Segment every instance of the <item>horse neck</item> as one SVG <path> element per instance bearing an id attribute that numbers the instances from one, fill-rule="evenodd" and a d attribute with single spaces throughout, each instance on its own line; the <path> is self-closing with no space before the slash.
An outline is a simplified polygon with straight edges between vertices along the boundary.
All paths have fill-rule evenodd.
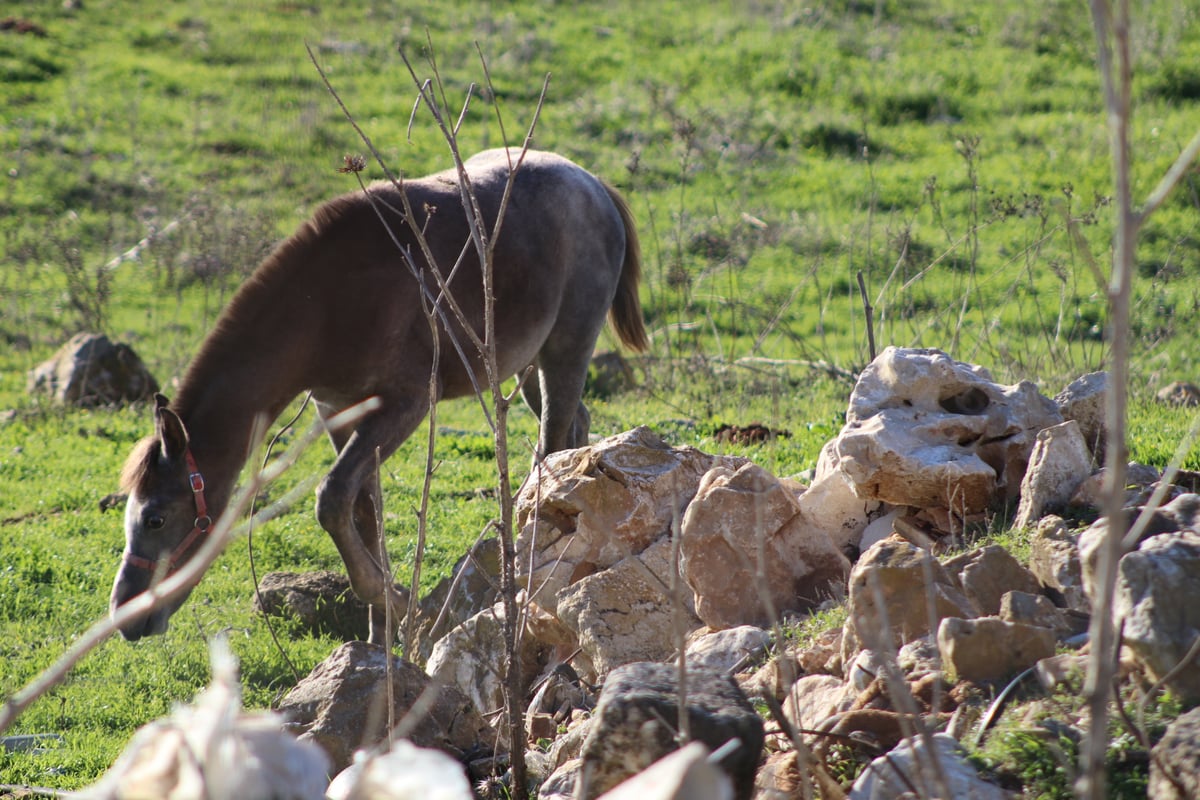
<path id="1" fill-rule="evenodd" d="M 174 408 L 188 432 L 190 446 L 211 495 L 210 505 L 215 506 L 214 516 L 224 509 L 251 450 L 260 443 L 269 425 L 303 388 L 295 357 L 295 342 L 280 338 L 246 298 L 240 296 L 235 298 L 205 342 L 183 379 Z"/>

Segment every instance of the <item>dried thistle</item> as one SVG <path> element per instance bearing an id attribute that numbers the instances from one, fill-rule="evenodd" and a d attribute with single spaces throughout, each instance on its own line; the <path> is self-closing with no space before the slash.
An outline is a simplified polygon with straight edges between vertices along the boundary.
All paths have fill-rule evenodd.
<path id="1" fill-rule="evenodd" d="M 358 173 L 363 171 L 366 167 L 366 160 L 364 156 L 357 154 L 346 154 L 343 158 L 343 166 L 338 168 L 337 172 L 344 174 L 349 173 Z"/>

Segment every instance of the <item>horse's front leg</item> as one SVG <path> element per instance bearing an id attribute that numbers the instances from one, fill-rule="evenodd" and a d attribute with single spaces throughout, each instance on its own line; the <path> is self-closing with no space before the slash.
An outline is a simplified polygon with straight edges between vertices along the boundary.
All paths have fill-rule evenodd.
<path id="1" fill-rule="evenodd" d="M 382 511 L 377 464 L 385 460 L 415 429 L 425 414 L 426 404 L 388 405 L 385 400 L 385 407 L 364 421 L 343 443 L 335 436 L 335 445 L 342 443 L 336 463 L 317 489 L 317 514 L 319 522 L 332 538 L 345 564 L 352 589 L 361 600 L 371 606 L 369 642 L 379 644 L 385 641 L 385 622 L 390 614 L 393 632 L 407 611 L 408 596 L 396 587 L 382 557 L 384 542 L 381 524 Z"/>

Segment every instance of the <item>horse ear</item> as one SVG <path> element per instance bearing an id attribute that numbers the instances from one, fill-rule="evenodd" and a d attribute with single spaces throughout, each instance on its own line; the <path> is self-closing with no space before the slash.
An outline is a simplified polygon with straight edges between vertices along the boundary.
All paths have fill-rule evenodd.
<path id="1" fill-rule="evenodd" d="M 154 395 L 155 406 L 155 410 L 165 408 L 169 404 L 169 400 L 164 394 L 156 392 Z"/>
<path id="2" fill-rule="evenodd" d="M 161 455 L 168 460 L 179 460 L 183 458 L 188 444 L 188 436 L 185 428 L 178 415 L 162 404 L 156 410 L 156 433 L 161 444 Z"/>

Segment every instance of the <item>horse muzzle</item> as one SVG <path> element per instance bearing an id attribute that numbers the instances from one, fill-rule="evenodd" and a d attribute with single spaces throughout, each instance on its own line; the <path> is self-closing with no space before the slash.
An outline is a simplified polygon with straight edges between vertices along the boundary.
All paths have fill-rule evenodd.
<path id="1" fill-rule="evenodd" d="M 170 618 L 186 597 L 186 593 L 183 598 L 161 604 L 156 608 L 133 617 L 119 625 L 118 629 L 125 640 L 136 641 L 146 636 L 162 634 L 168 630 Z M 110 616 L 114 617 L 122 606 L 140 595 L 148 589 L 151 577 L 145 570 L 131 569 L 124 564 L 117 574 L 110 599 Z"/>

